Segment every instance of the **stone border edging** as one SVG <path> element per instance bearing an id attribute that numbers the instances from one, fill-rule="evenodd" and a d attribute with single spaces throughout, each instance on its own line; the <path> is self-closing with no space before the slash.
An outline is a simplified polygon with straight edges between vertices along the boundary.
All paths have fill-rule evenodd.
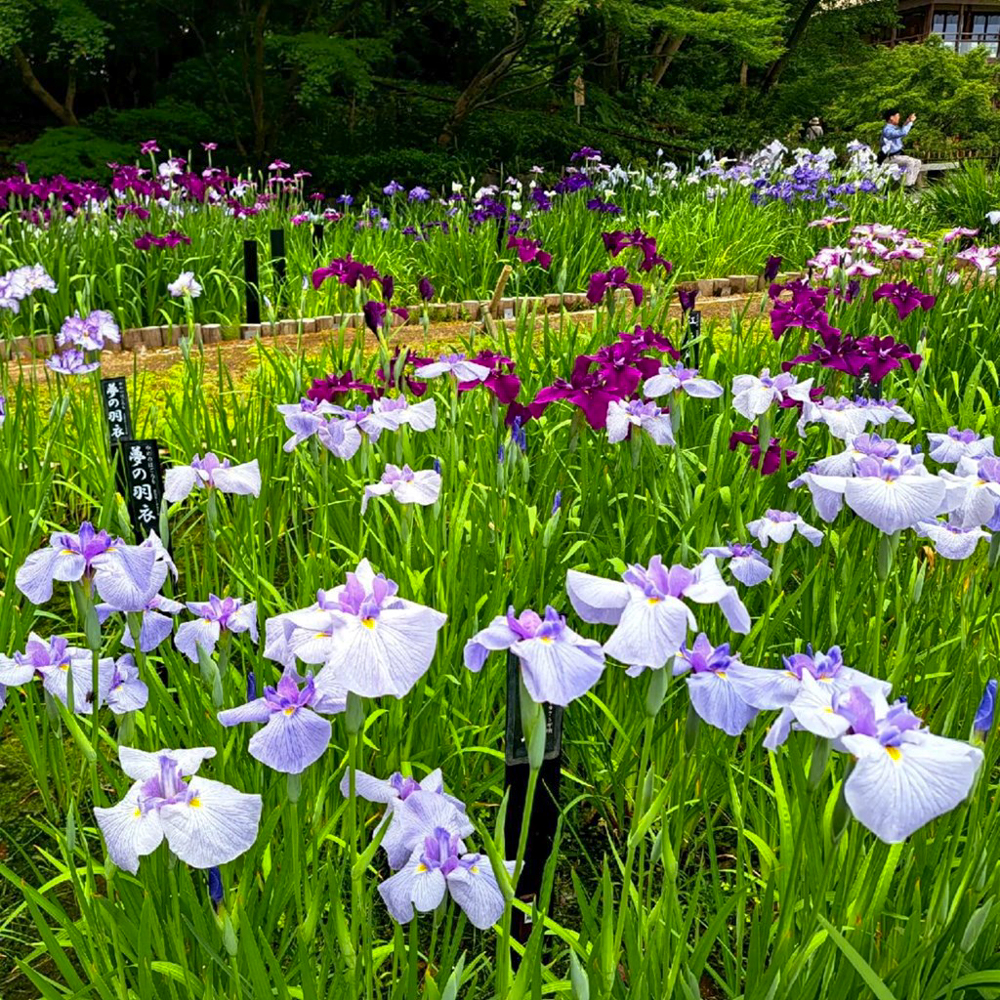
<path id="1" fill-rule="evenodd" d="M 344 313 L 310 318 L 286 319 L 256 324 L 194 324 L 194 337 L 205 345 L 238 340 L 252 340 L 262 336 L 290 336 L 363 326 L 363 313 Z M 500 298 L 495 319 L 509 318 L 508 311 L 515 316 L 524 308 L 534 311 L 576 313 L 593 311 L 593 306 L 584 293 L 550 293 L 543 296 Z M 104 349 L 114 353 L 124 351 L 135 352 L 166 347 L 176 347 L 188 330 L 187 323 L 122 329 L 120 345 L 109 343 Z M 723 298 L 763 292 L 767 285 L 760 275 L 731 275 L 724 278 L 710 278 L 679 282 L 674 286 L 675 290 L 697 290 L 702 299 Z M 490 310 L 490 300 L 466 300 L 461 302 L 426 304 L 430 322 L 478 321 Z M 6 359 L 14 357 L 36 359 L 47 357 L 56 351 L 53 334 L 45 334 L 0 341 L 0 356 Z M 778 281 L 794 280 L 804 276 L 800 271 L 778 275 Z M 630 293 L 624 289 L 617 294 L 625 301 L 632 299 Z M 420 312 L 426 305 L 409 307 L 411 316 Z M 405 325 L 400 317 L 392 315 L 394 327 Z"/>

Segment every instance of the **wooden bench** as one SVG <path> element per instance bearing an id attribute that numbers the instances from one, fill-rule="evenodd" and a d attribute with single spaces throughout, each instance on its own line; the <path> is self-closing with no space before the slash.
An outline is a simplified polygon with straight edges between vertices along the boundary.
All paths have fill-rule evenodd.
<path id="1" fill-rule="evenodd" d="M 957 161 L 931 161 L 927 162 L 923 162 L 920 169 L 920 173 L 937 173 L 960 168 L 960 163 Z"/>

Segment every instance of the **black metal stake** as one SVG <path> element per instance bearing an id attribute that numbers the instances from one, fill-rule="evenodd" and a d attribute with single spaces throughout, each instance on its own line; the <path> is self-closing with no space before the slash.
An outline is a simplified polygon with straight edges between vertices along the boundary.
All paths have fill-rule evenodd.
<path id="1" fill-rule="evenodd" d="M 283 229 L 271 229 L 269 233 L 271 258 L 275 282 L 275 301 L 279 297 L 286 280 L 287 266 L 285 246 L 285 233 Z"/>
<path id="2" fill-rule="evenodd" d="M 521 873 L 515 891 L 518 898 L 529 904 L 536 899 L 541 889 L 545 867 L 551 855 L 560 812 L 559 803 L 563 708 L 547 704 L 544 708 L 547 728 L 545 750 L 533 803 Z M 520 716 L 519 663 L 515 654 L 507 653 L 507 710 L 505 788 L 509 791 L 504 834 L 507 860 L 513 860 L 519 840 L 530 769 Z M 512 933 L 520 943 L 526 942 L 532 930 L 530 917 L 515 907 L 512 916 Z M 519 957 L 512 952 L 512 964 L 517 965 Z"/>
<path id="3" fill-rule="evenodd" d="M 315 254 L 319 255 L 322 251 L 324 239 L 324 224 L 320 222 L 313 223 L 312 234 Z"/>
<path id="4" fill-rule="evenodd" d="M 261 320 L 259 289 L 259 248 L 256 240 L 244 240 L 243 246 L 246 305 L 246 323 L 251 324 L 259 324 Z"/>

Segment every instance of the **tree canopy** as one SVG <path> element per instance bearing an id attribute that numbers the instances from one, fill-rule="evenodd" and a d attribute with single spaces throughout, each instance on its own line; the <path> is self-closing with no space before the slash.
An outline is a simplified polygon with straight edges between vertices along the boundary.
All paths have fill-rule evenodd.
<path id="1" fill-rule="evenodd" d="M 991 105 L 997 93 L 996 73 L 981 52 L 961 57 L 934 45 L 889 49 L 867 43 L 869 37 L 897 18 L 895 0 L 846 5 L 825 0 L 245 0 L 0 0 L 0 77 L 10 98 L 4 140 L 8 160 L 25 156 L 33 169 L 100 173 L 107 159 L 133 157 L 136 143 L 152 137 L 181 154 L 204 140 L 217 142 L 228 163 L 261 165 L 278 156 L 344 188 L 398 174 L 404 179 L 437 182 L 465 166 L 557 161 L 585 142 L 627 159 L 650 157 L 659 146 L 681 157 L 705 146 L 740 150 L 762 139 L 792 134 L 813 114 L 844 133 L 876 123 L 881 101 L 911 103 L 926 122 L 924 134 L 993 143 L 999 137 Z M 573 80 L 584 79 L 587 99 L 578 125 L 573 102 Z"/>

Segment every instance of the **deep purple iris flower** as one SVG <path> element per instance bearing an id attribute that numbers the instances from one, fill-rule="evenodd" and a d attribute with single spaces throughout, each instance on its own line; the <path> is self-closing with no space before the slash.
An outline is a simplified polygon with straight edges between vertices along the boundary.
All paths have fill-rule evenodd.
<path id="1" fill-rule="evenodd" d="M 356 380 L 353 376 L 352 371 L 348 370 L 343 375 L 331 375 L 324 378 L 314 379 L 312 385 L 307 391 L 307 399 L 318 402 L 338 403 L 349 391 L 358 390 L 370 394 L 373 386 Z"/>
<path id="2" fill-rule="evenodd" d="M 903 361 L 907 361 L 913 371 L 917 371 L 923 359 L 905 344 L 897 343 L 891 335 L 883 338 L 874 335 L 857 338 L 835 331 L 832 335 L 824 336 L 821 343 L 815 343 L 809 352 L 782 363 L 782 368 L 786 372 L 797 365 L 819 362 L 823 367 L 843 372 L 857 378 L 867 373 L 873 385 L 879 383 L 891 371 L 900 367 Z"/>
<path id="3" fill-rule="evenodd" d="M 652 326 L 644 328 L 637 324 L 632 333 L 620 332 L 618 336 L 620 342 L 626 346 L 634 355 L 647 350 L 654 350 L 664 352 L 677 361 L 681 361 L 681 354 L 667 337 L 654 331 Z"/>
<path id="4" fill-rule="evenodd" d="M 383 335 L 387 317 L 390 312 L 399 317 L 405 322 L 409 320 L 409 311 L 404 307 L 395 307 L 389 308 L 385 302 L 373 299 L 365 302 L 362 308 L 366 324 L 371 331 L 378 336 Z"/>
<path id="5" fill-rule="evenodd" d="M 678 289 L 678 296 L 682 313 L 690 311 L 694 309 L 699 290 L 695 288 L 693 289 Z"/>
<path id="6" fill-rule="evenodd" d="M 772 301 L 770 316 L 772 335 L 776 341 L 789 329 L 796 327 L 815 330 L 825 337 L 839 333 L 830 323 L 826 309 L 827 289 L 813 289 L 802 283 L 795 282 L 784 286 L 772 285 L 768 293 Z M 793 298 L 789 301 L 778 298 L 783 290 L 791 290 Z"/>
<path id="7" fill-rule="evenodd" d="M 608 407 L 611 402 L 629 394 L 620 392 L 610 388 L 598 372 L 589 372 L 590 364 L 589 359 L 579 359 L 569 381 L 559 378 L 550 386 L 542 388 L 536 395 L 533 405 L 542 408 L 537 415 L 549 404 L 558 400 L 565 400 L 579 407 L 583 412 L 590 426 L 597 431 L 605 428 Z M 583 366 L 578 362 L 585 360 Z"/>
<path id="8" fill-rule="evenodd" d="M 642 254 L 642 259 L 637 266 L 640 271 L 649 272 L 661 265 L 666 273 L 670 273 L 673 267 L 672 263 L 661 256 L 657 251 L 657 243 L 656 239 L 637 228 L 630 233 L 619 230 L 601 233 L 605 247 L 612 257 L 618 257 L 624 250 L 632 248 L 639 249 Z"/>
<path id="9" fill-rule="evenodd" d="M 318 290 L 325 280 L 330 277 L 336 277 L 340 283 L 346 284 L 352 288 L 356 287 L 359 281 L 367 286 L 373 281 L 380 280 L 380 275 L 375 267 L 353 259 L 348 253 L 345 257 L 332 260 L 328 266 L 315 269 L 312 273 L 312 282 L 314 289 Z"/>
<path id="10" fill-rule="evenodd" d="M 480 381 L 460 382 L 457 389 L 461 392 L 470 391 L 483 385 L 491 391 L 499 403 L 506 405 L 514 402 L 520 390 L 521 384 L 520 378 L 514 373 L 515 361 L 503 355 L 486 350 L 482 351 L 469 361 L 490 369 L 490 374 Z"/>
<path id="11" fill-rule="evenodd" d="M 628 281 L 629 273 L 626 267 L 614 267 L 605 272 L 595 272 L 590 276 L 587 294 L 588 301 L 595 306 L 601 303 L 609 293 L 621 288 L 629 288 L 636 306 L 641 305 L 643 298 L 643 288 L 641 284 Z"/>
<path id="12" fill-rule="evenodd" d="M 936 303 L 936 295 L 925 293 L 915 286 L 904 280 L 896 283 L 885 283 L 873 292 L 872 298 L 876 301 L 886 299 L 896 308 L 899 320 L 903 320 L 918 308 L 928 312 Z"/>
<path id="13" fill-rule="evenodd" d="M 770 282 L 776 278 L 780 270 L 783 258 L 777 255 L 772 255 L 767 258 L 763 271 L 764 280 Z"/>
<path id="14" fill-rule="evenodd" d="M 422 277 L 418 283 L 418 291 L 423 301 L 430 301 L 433 297 L 435 293 L 435 289 L 428 277 Z"/>
<path id="15" fill-rule="evenodd" d="M 750 447 L 750 465 L 760 471 L 762 475 L 771 475 L 780 468 L 783 454 L 786 465 L 796 457 L 798 452 L 786 449 L 782 452 L 780 438 L 771 438 L 766 450 L 762 449 L 759 439 L 759 428 L 755 425 L 751 432 L 735 432 L 730 436 L 729 449 L 734 452 L 741 443 Z"/>
<path id="16" fill-rule="evenodd" d="M 420 356 L 411 353 L 406 355 L 404 360 L 401 350 L 398 346 L 389 362 L 388 373 L 381 367 L 376 372 L 376 385 L 363 388 L 370 400 L 380 398 L 388 391 L 396 388 L 401 379 L 414 396 L 421 397 L 428 391 L 429 385 L 428 381 L 411 377 L 406 373 L 408 369 L 422 367 L 438 359 Z"/>
<path id="17" fill-rule="evenodd" d="M 524 263 L 535 262 L 544 270 L 548 270 L 552 261 L 552 255 L 541 249 L 541 241 L 509 234 L 506 248 L 515 250 L 520 261 Z"/>

